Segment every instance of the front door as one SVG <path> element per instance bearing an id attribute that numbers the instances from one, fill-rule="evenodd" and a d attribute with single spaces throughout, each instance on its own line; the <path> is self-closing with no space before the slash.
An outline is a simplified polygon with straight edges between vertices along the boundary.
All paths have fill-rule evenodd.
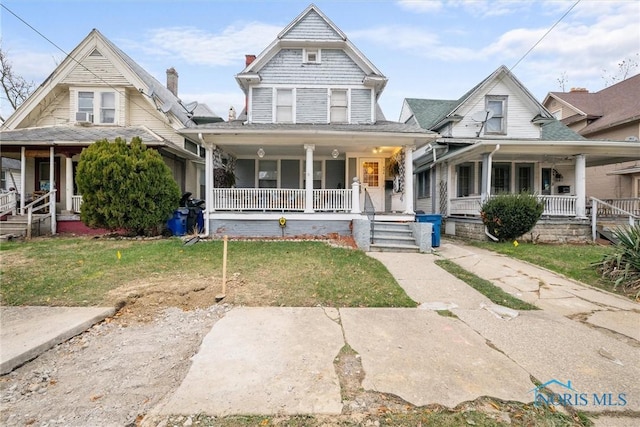
<path id="1" fill-rule="evenodd" d="M 376 158 L 361 158 L 359 171 L 360 177 L 359 178 L 363 188 L 361 200 L 361 206 L 365 208 L 365 202 L 364 195 L 366 190 L 371 198 L 374 208 L 376 212 L 384 212 L 384 159 Z"/>

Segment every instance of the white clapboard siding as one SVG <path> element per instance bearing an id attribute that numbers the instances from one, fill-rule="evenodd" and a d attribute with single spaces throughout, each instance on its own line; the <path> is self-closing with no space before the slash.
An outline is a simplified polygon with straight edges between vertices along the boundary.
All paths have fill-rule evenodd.
<path id="1" fill-rule="evenodd" d="M 327 123 L 328 117 L 328 88 L 298 88 L 296 91 L 296 123 Z"/>
<path id="2" fill-rule="evenodd" d="M 132 91 L 129 95 L 126 109 L 128 112 L 128 125 L 133 126 L 145 126 L 167 140 L 173 142 L 181 147 L 183 143 L 184 138 L 176 134 L 175 130 L 164 120 L 156 112 L 153 108 L 143 97 L 144 96 L 136 91 Z"/>
<path id="3" fill-rule="evenodd" d="M 366 73 L 341 49 L 322 49 L 321 54 L 321 64 L 303 64 L 303 49 L 282 49 L 260 70 L 261 84 L 290 84 L 303 85 L 307 84 L 320 85 L 361 85 Z"/>
<path id="4" fill-rule="evenodd" d="M 120 86 L 130 85 L 130 83 L 114 65 L 111 61 L 103 56 L 98 56 L 90 55 L 81 60 L 80 64 L 76 65 L 72 71 L 61 81 L 64 83 L 74 85 L 85 84 L 103 86 L 103 85 Z"/>
<path id="5" fill-rule="evenodd" d="M 492 135 L 492 137 L 517 138 L 540 138 L 540 127 L 530 122 L 538 112 L 530 109 L 523 101 L 524 94 L 519 89 L 515 88 L 511 85 L 502 81 L 489 85 L 489 92 L 480 92 L 465 102 L 465 105 L 457 112 L 464 117 L 460 122 L 454 124 L 452 136 L 457 138 L 464 137 L 475 137 L 480 127 L 480 123 L 473 120 L 471 117 L 475 111 L 481 111 L 485 109 L 485 95 L 508 95 L 506 116 L 507 130 L 506 135 Z"/>
<path id="6" fill-rule="evenodd" d="M 281 38 L 285 39 L 312 40 L 341 40 L 340 35 L 332 28 L 328 24 L 316 11 L 312 10 L 299 21 Z"/>
<path id="7" fill-rule="evenodd" d="M 371 89 L 353 89 L 351 92 L 351 123 L 357 124 L 358 123 L 368 123 L 373 121 L 372 114 L 372 93 Z"/>
<path id="8" fill-rule="evenodd" d="M 273 107 L 272 103 L 273 97 L 273 88 L 254 88 L 252 91 L 252 102 L 251 107 L 252 121 L 258 123 L 272 123 Z"/>

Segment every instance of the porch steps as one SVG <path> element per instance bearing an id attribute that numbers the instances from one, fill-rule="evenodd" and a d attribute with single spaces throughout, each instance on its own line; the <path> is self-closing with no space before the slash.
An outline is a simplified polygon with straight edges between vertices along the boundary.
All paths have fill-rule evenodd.
<path id="1" fill-rule="evenodd" d="M 598 225 L 597 227 L 596 225 L 596 231 L 599 236 L 609 242 L 615 244 L 619 242 L 619 241 L 615 236 L 613 232 L 610 227 Z"/>
<path id="2" fill-rule="evenodd" d="M 419 252 L 419 247 L 416 243 L 411 229 L 409 223 L 405 222 L 374 221 L 373 236 L 373 242 L 370 247 L 370 251 L 375 252 L 411 252 L 415 253 Z"/>
<path id="3" fill-rule="evenodd" d="M 0 236 L 27 236 L 27 215 L 8 215 L 5 220 L 0 221 Z M 41 235 L 46 228 L 41 221 L 41 215 L 35 215 L 34 213 L 32 220 L 32 238 Z"/>

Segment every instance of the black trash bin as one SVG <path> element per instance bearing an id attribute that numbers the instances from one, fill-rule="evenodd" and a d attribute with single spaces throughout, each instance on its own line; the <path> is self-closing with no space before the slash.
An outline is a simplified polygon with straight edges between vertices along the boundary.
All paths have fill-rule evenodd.
<path id="1" fill-rule="evenodd" d="M 202 233 L 204 230 L 204 220 L 203 213 L 205 201 L 200 199 L 191 198 L 192 193 L 186 191 L 183 195 L 180 201 L 180 206 L 183 206 L 187 208 L 186 224 L 185 223 L 186 233 L 193 233 L 191 232 Z"/>

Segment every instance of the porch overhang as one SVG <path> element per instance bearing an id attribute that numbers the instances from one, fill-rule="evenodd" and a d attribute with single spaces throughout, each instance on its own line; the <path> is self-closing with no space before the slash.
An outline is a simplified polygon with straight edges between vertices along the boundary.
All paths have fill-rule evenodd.
<path id="1" fill-rule="evenodd" d="M 591 140 L 569 141 L 512 140 L 483 140 L 471 141 L 467 139 L 447 139 L 447 143 L 460 144 L 472 142 L 471 144 L 455 150 L 451 150 L 437 159 L 434 163 L 439 163 L 453 160 L 457 163 L 479 159 L 484 154 L 489 154 L 495 149 L 496 145 L 500 145 L 500 150 L 494 154 L 494 161 L 528 161 L 549 162 L 570 161 L 577 155 L 586 155 L 586 167 L 597 166 L 639 159 L 640 143 L 636 143 L 617 141 L 603 141 Z"/>

